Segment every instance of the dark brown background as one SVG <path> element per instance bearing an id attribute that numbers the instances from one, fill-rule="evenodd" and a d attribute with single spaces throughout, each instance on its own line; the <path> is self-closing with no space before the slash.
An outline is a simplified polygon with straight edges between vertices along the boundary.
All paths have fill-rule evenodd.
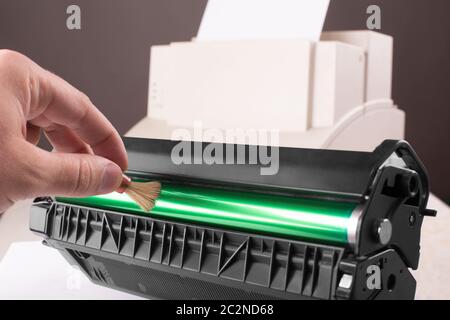
<path id="1" fill-rule="evenodd" d="M 144 116 L 146 111 L 150 45 L 190 39 L 196 33 L 207 0 L 0 0 L 0 48 L 14 49 L 26 54 L 43 66 L 55 72 L 88 94 L 122 134 Z M 325 25 L 326 30 L 351 29 L 364 29 L 366 22 L 366 8 L 372 4 L 378 4 L 382 10 L 382 32 L 395 36 L 393 91 L 394 101 L 407 112 L 406 136 L 424 161 L 430 172 L 433 191 L 443 198 L 450 199 L 450 151 L 449 147 L 450 93 L 450 0 L 332 0 Z M 65 10 L 69 4 L 79 4 L 82 12 L 82 31 L 68 31 L 65 25 L 66 15 Z"/>

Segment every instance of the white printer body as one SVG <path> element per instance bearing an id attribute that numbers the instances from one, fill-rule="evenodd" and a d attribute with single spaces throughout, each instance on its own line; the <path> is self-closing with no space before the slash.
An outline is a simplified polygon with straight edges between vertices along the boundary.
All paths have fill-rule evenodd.
<path id="1" fill-rule="evenodd" d="M 199 41 L 181 42 L 151 47 L 149 87 L 147 116 L 128 131 L 128 136 L 165 139 L 181 139 L 176 135 L 182 130 L 192 133 L 191 139 L 213 142 L 233 142 L 219 135 L 197 135 L 195 130 L 229 130 L 278 132 L 278 141 L 257 141 L 258 144 L 313 148 L 371 151 L 385 139 L 404 139 L 405 114 L 394 105 L 391 96 L 393 37 L 370 31 L 336 31 L 323 33 L 319 42 L 299 39 Z"/>

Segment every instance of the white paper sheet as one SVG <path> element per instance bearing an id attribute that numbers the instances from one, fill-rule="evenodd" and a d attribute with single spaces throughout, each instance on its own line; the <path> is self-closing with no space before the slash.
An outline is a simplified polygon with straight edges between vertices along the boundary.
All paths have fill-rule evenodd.
<path id="1" fill-rule="evenodd" d="M 329 3 L 329 0 L 209 0 L 205 10 L 196 40 L 198 41 L 231 40 L 267 39 L 290 38 L 300 38 L 313 41 L 318 41 L 320 37 Z"/>

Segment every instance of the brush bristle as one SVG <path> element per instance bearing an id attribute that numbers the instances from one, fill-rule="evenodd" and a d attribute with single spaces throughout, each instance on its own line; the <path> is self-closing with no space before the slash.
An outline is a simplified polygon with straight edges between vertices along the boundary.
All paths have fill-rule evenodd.
<path id="1" fill-rule="evenodd" d="M 142 208 L 147 212 L 151 210 L 154 206 L 156 200 L 160 194 L 161 186 L 160 182 L 153 181 L 151 182 L 131 182 L 129 186 L 126 188 L 125 193 Z"/>

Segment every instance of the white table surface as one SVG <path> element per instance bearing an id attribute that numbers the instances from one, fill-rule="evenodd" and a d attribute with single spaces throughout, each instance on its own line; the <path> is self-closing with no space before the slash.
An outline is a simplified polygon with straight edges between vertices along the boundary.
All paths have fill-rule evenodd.
<path id="1" fill-rule="evenodd" d="M 66 261 L 58 251 L 42 244 L 40 240 L 30 242 L 14 242 L 9 248 L 0 265 L 0 299 L 87 299 L 91 300 L 96 299 L 109 300 L 114 299 L 143 299 L 132 295 L 94 284 L 79 269 L 72 266 Z"/>
<path id="2" fill-rule="evenodd" d="M 0 259 L 4 257 L 0 264 L 0 299 L 133 299 L 138 297 L 92 284 L 80 271 L 72 268 L 56 250 L 40 245 L 41 238 L 32 234 L 28 229 L 28 215 L 31 201 L 24 201 L 17 204 L 0 217 Z M 430 196 L 429 208 L 439 210 L 436 218 L 425 217 L 422 230 L 420 267 L 413 274 L 418 283 L 416 295 L 416 299 L 450 299 L 450 208 L 444 203 L 434 196 Z M 31 241 L 35 242 L 15 243 L 21 241 Z"/>

